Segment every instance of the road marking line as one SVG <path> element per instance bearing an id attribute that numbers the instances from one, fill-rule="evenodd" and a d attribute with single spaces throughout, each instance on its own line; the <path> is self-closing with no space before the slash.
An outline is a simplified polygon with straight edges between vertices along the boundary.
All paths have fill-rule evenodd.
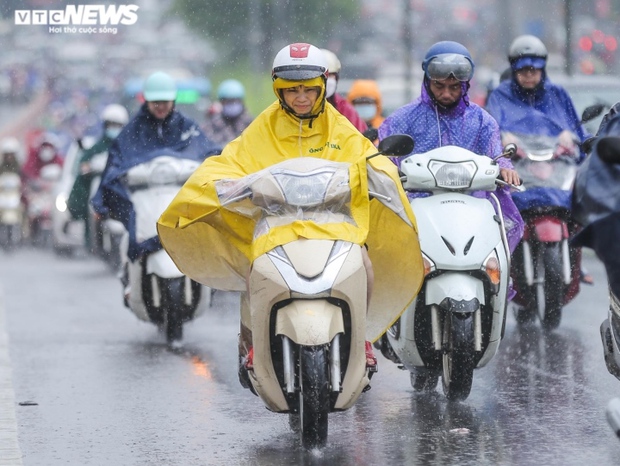
<path id="1" fill-rule="evenodd" d="M 0 285 L 0 466 L 23 466 L 21 450 L 18 443 L 17 426 L 15 411 L 15 399 L 11 376 L 12 369 L 9 354 L 9 350 L 8 339 L 4 305 L 4 296 L 2 287 Z"/>

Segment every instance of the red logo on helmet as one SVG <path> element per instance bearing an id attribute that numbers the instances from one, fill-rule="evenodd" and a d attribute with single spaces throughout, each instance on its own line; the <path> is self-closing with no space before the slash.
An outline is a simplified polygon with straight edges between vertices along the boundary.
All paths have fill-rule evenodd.
<path id="1" fill-rule="evenodd" d="M 297 43 L 289 45 L 290 53 L 290 58 L 307 58 L 310 48 L 310 44 L 304 43 Z"/>

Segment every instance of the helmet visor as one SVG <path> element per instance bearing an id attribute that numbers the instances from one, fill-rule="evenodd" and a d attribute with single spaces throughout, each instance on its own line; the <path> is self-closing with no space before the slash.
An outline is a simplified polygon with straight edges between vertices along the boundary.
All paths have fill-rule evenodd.
<path id="1" fill-rule="evenodd" d="M 466 57 L 460 54 L 451 54 L 441 54 L 433 58 L 429 63 L 426 70 L 426 74 L 429 79 L 436 80 L 444 80 L 450 77 L 453 77 L 459 81 L 469 81 L 473 75 L 473 66 L 471 61 Z"/>
<path id="2" fill-rule="evenodd" d="M 312 79 L 324 75 L 326 71 L 324 67 L 312 65 L 285 65 L 283 66 L 275 67 L 272 72 L 273 78 L 280 78 L 291 81 L 300 81 Z"/>
<path id="3" fill-rule="evenodd" d="M 518 59 L 514 62 L 513 69 L 518 70 L 528 67 L 532 67 L 536 69 L 544 69 L 546 64 L 546 60 L 544 58 L 538 57 L 526 56 L 528 57 L 522 57 Z"/>

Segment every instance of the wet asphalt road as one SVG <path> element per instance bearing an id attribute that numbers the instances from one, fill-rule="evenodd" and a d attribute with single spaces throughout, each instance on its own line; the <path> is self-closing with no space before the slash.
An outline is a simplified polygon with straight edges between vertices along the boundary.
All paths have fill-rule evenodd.
<path id="1" fill-rule="evenodd" d="M 288 426 L 287 416 L 269 413 L 258 399 L 240 387 L 236 377 L 237 295 L 218 291 L 211 306 L 200 318 L 186 326 L 183 346 L 170 351 L 154 326 L 138 321 L 121 303 L 121 284 L 104 264 L 91 256 L 71 259 L 55 257 L 51 251 L 21 250 L 9 256 L 0 253 L 0 285 L 3 289 L 19 441 L 25 466 L 88 465 L 290 465 L 294 464 L 361 465 L 613 465 L 620 464 L 620 444 L 605 421 L 605 408 L 609 399 L 620 395 L 620 382 L 608 374 L 604 364 L 598 327 L 607 314 L 606 282 L 600 263 L 586 253 L 586 264 L 596 279 L 595 287 L 583 287 L 579 297 L 565 309 L 561 327 L 546 338 L 535 325 L 519 331 L 510 314 L 505 338 L 495 359 L 486 367 L 476 371 L 471 396 L 463 403 L 447 403 L 440 391 L 433 395 L 414 395 L 407 373 L 379 355 L 380 367 L 371 388 L 350 411 L 330 415 L 329 445 L 322 451 L 304 452 Z"/>

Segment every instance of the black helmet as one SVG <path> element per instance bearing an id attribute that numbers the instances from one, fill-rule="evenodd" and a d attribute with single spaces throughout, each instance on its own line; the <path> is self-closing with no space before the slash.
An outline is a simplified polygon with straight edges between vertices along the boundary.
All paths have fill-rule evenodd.
<path id="1" fill-rule="evenodd" d="M 543 43 L 538 37 L 531 35 L 523 35 L 516 38 L 512 43 L 509 49 L 508 58 L 512 68 L 516 70 L 524 67 L 531 66 L 535 68 L 541 69 L 545 67 L 548 54 L 547 49 Z"/>

